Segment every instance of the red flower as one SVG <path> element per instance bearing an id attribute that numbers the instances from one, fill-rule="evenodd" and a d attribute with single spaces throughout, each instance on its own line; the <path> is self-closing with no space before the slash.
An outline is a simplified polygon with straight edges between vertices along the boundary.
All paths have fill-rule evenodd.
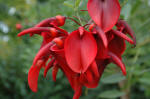
<path id="1" fill-rule="evenodd" d="M 126 69 L 124 64 L 122 61 L 122 55 L 126 49 L 126 45 L 125 41 L 127 41 L 131 44 L 136 44 L 136 39 L 133 32 L 129 26 L 126 22 L 122 20 L 118 20 L 120 13 L 120 6 L 118 0 L 88 0 L 88 11 L 90 15 L 94 22 L 89 25 L 82 26 L 70 33 L 59 27 L 64 25 L 66 19 L 71 19 L 67 17 L 62 16 L 58 16 L 46 19 L 41 22 L 34 27 L 25 30 L 18 34 L 19 37 L 26 34 L 30 34 L 30 36 L 37 34 L 43 37 L 43 42 L 39 51 L 35 57 L 32 65 L 29 71 L 28 76 L 28 84 L 32 91 L 36 92 L 37 90 L 38 78 L 40 70 L 44 67 L 44 77 L 46 77 L 48 70 L 52 68 L 53 81 L 56 81 L 57 75 L 58 70 L 61 70 L 67 78 L 71 86 L 75 93 L 74 94 L 73 99 L 77 99 L 81 96 L 82 90 L 83 85 L 88 88 L 96 88 L 103 73 L 108 64 L 113 63 L 117 65 L 121 69 L 123 74 L 126 75 Z M 88 26 L 89 32 L 83 27 Z M 117 27 L 116 29 L 112 29 L 113 25 Z M 125 34 L 128 34 L 132 37 L 130 38 Z M 72 19 L 79 25 L 81 24 Z M 48 64 L 46 63 L 50 60 Z"/>
<path id="2" fill-rule="evenodd" d="M 16 28 L 17 30 L 21 30 L 22 28 L 22 26 L 19 22 L 17 25 L 16 23 Z"/>

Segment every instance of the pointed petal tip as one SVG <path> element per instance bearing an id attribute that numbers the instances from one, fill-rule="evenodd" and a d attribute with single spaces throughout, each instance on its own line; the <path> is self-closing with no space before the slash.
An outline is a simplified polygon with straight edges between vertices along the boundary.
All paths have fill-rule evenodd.
<path id="1" fill-rule="evenodd" d="M 123 75 L 126 76 L 127 74 L 126 70 L 125 72 L 124 70 Z"/>
<path id="2" fill-rule="evenodd" d="M 119 68 L 120 66 L 120 68 L 122 71 L 123 75 L 126 75 L 126 68 L 124 64 L 120 58 L 113 53 L 111 52 L 108 53 L 108 54 L 111 58 L 114 64 L 115 63 Z"/>
<path id="3" fill-rule="evenodd" d="M 19 37 L 22 35 L 20 33 L 16 35 Z"/>

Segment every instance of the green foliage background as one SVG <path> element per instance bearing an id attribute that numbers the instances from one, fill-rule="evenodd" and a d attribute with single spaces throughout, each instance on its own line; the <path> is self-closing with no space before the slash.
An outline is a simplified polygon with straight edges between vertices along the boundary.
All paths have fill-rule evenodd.
<path id="1" fill-rule="evenodd" d="M 28 71 L 31 65 L 32 65 L 32 61 L 37 52 L 40 47 L 41 41 L 41 37 L 35 35 L 31 40 L 29 36 L 25 36 L 21 38 L 18 38 L 17 35 L 20 31 L 15 28 L 15 23 L 21 23 L 24 29 L 33 26 L 37 23 L 46 18 L 58 15 L 59 14 L 72 17 L 73 15 L 79 16 L 86 20 L 90 20 L 89 19 L 88 13 L 79 11 L 80 9 L 85 10 L 87 0 L 32 0 L 0 0 L 0 99 L 62 99 L 71 99 L 73 95 L 73 92 L 65 77 L 63 75 L 60 71 L 55 84 L 52 80 L 50 70 L 46 79 L 43 78 L 42 71 L 39 77 L 38 88 L 39 89 L 37 93 L 33 93 L 29 88 L 27 83 L 27 79 Z M 137 37 L 137 44 L 136 48 L 132 48 L 127 42 L 127 48 L 125 53 L 123 56 L 123 60 L 126 65 L 128 74 L 127 77 L 122 76 L 119 69 L 114 65 L 112 64 L 106 69 L 97 89 L 84 89 L 81 99 L 104 99 L 108 98 L 113 99 L 150 99 L 150 32 L 150 0 L 120 0 L 122 7 L 121 18 L 124 18 L 131 26 L 135 32 Z M 69 31 L 77 30 L 77 25 L 70 21 L 67 21 L 67 24 L 63 27 Z M 82 24 L 86 24 L 83 21 Z"/>

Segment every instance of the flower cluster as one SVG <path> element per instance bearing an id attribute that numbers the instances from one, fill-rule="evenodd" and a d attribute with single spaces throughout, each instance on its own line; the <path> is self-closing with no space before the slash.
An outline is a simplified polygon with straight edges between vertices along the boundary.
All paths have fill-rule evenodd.
<path id="1" fill-rule="evenodd" d="M 123 20 L 119 19 L 120 13 L 120 5 L 118 0 L 88 0 L 87 8 L 90 16 L 93 21 L 89 23 L 84 26 L 81 26 L 76 30 L 70 33 L 60 27 L 64 25 L 66 20 L 70 18 L 64 16 L 58 15 L 58 16 L 46 19 L 41 22 L 33 27 L 22 31 L 18 36 L 22 36 L 29 33 L 31 37 L 35 34 L 39 35 L 43 37 L 43 41 L 40 49 L 34 59 L 31 67 L 28 74 L 28 83 L 31 90 L 35 92 L 37 91 L 37 85 L 39 73 L 42 67 L 44 70 L 44 77 L 46 77 L 48 70 L 52 68 L 52 72 L 53 80 L 56 81 L 56 76 L 59 69 L 62 71 L 67 78 L 71 86 L 75 93 L 72 99 L 79 99 L 82 92 L 82 87 L 84 86 L 88 88 L 96 88 L 102 75 L 104 70 L 108 64 L 113 63 L 117 65 L 122 71 L 125 76 L 126 74 L 126 69 L 121 57 L 124 52 L 126 48 L 125 40 L 134 45 L 136 44 L 136 39 L 133 32 L 127 23 Z M 125 34 L 128 34 L 132 37 L 130 38 Z"/>

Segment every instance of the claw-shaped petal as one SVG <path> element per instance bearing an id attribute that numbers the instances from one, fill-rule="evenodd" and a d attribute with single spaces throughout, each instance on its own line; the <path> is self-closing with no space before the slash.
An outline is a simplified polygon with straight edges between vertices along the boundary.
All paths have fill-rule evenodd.
<path id="1" fill-rule="evenodd" d="M 74 99 L 79 99 L 80 95 L 81 97 L 82 91 L 82 87 L 80 85 L 75 91 L 73 98 Z"/>
<path id="2" fill-rule="evenodd" d="M 35 26 L 36 27 L 45 27 L 58 26 L 63 26 L 65 23 L 66 17 L 58 15 L 58 16 L 50 18 L 48 18 L 40 22 L 40 23 Z"/>
<path id="3" fill-rule="evenodd" d="M 115 30 L 111 30 L 113 33 L 122 38 L 128 41 L 129 43 L 134 44 L 134 41 L 127 36 L 123 33 L 119 31 Z"/>
<path id="4" fill-rule="evenodd" d="M 96 26 L 96 30 L 99 36 L 102 40 L 104 44 L 105 48 L 107 48 L 108 43 L 107 38 L 105 34 L 101 28 L 97 27 Z"/>
<path id="5" fill-rule="evenodd" d="M 53 58 L 47 65 L 45 68 L 44 73 L 44 77 L 46 77 L 48 70 L 52 67 L 55 60 Z"/>
<path id="6" fill-rule="evenodd" d="M 19 33 L 18 35 L 19 37 L 24 35 L 27 34 L 41 34 L 43 32 L 50 32 L 51 31 L 50 28 L 46 27 L 34 27 L 32 28 L 26 29 Z"/>
<path id="7" fill-rule="evenodd" d="M 53 80 L 55 83 L 56 79 L 56 78 L 59 68 L 57 64 L 55 64 L 53 68 L 52 73 Z"/>
<path id="8" fill-rule="evenodd" d="M 40 70 L 42 66 L 31 66 L 31 67 L 28 73 L 28 83 L 30 88 L 33 92 L 37 92 L 38 78 Z"/>
<path id="9" fill-rule="evenodd" d="M 45 57 L 49 57 L 50 51 L 50 47 L 54 44 L 51 42 L 49 43 L 40 49 L 36 56 L 35 57 L 33 61 L 33 65 L 36 65 L 37 61 L 42 58 Z"/>
<path id="10" fill-rule="evenodd" d="M 124 64 L 121 59 L 116 56 L 116 55 L 111 52 L 108 52 L 108 54 L 113 62 L 116 64 L 117 64 L 117 67 L 118 65 L 121 69 L 124 75 L 126 75 L 126 69 Z"/>

